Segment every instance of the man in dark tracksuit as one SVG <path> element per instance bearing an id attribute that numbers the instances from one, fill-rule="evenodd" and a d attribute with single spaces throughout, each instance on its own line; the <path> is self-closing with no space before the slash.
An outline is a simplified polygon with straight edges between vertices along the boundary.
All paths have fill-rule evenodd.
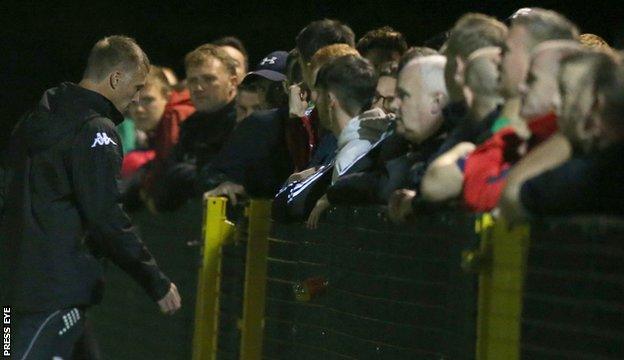
<path id="1" fill-rule="evenodd" d="M 180 300 L 176 287 L 159 269 L 153 257 L 133 230 L 129 219 L 122 210 L 118 201 L 117 181 L 121 163 L 121 141 L 114 127 L 124 119 L 121 113 L 132 101 L 137 101 L 149 67 L 149 60 L 133 39 L 112 35 L 96 43 L 91 52 L 83 79 L 79 84 L 64 83 L 45 92 L 37 107 L 20 121 L 13 132 L 8 157 L 8 173 L 5 208 L 0 229 L 0 290 L 1 304 L 12 307 L 14 325 L 12 355 L 14 359 L 70 359 L 76 343 L 84 332 L 85 308 L 100 301 L 102 294 L 102 268 L 97 258 L 106 256 L 135 279 L 164 312 L 172 313 L 180 307 Z"/>

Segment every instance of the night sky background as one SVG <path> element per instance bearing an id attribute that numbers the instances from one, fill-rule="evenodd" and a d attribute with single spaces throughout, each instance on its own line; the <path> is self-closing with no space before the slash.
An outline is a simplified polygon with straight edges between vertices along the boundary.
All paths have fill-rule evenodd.
<path id="1" fill-rule="evenodd" d="M 135 37 L 155 64 L 170 66 L 183 78 L 182 59 L 186 53 L 201 44 L 225 35 L 234 35 L 243 40 L 249 52 L 251 66 L 271 50 L 288 50 L 294 47 L 294 39 L 299 30 L 310 21 L 326 17 L 339 19 L 351 26 L 358 38 L 368 30 L 385 25 L 389 25 L 405 34 L 411 45 L 421 45 L 428 39 L 448 29 L 461 14 L 469 11 L 482 12 L 504 20 L 518 8 L 526 6 L 538 6 L 556 10 L 566 15 L 580 27 L 581 31 L 599 34 L 615 47 L 622 48 L 624 37 L 624 4 L 620 1 L 424 1 L 320 0 L 298 1 L 196 1 L 102 1 L 78 2 L 48 1 L 44 2 L 0 0 L 0 36 L 0 117 L 3 129 L 0 138 L 0 149 L 4 148 L 11 129 L 18 117 L 38 100 L 44 90 L 62 81 L 79 81 L 89 50 L 98 39 L 110 34 L 124 34 Z"/>

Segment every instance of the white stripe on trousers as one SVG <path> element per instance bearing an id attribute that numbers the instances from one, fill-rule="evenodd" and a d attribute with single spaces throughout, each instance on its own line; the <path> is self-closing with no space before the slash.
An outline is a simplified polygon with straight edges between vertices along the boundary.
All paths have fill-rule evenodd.
<path id="1" fill-rule="evenodd" d="M 33 338 L 30 342 L 28 347 L 21 360 L 25 360 L 27 356 L 31 350 L 36 340 L 40 333 L 48 322 L 55 316 L 59 314 L 62 311 L 58 310 L 57 311 L 53 313 L 44 321 L 35 334 Z"/>

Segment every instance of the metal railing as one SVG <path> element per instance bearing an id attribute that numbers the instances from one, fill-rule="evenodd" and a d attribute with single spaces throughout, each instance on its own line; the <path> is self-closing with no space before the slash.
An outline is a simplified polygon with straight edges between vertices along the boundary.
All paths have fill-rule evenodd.
<path id="1" fill-rule="evenodd" d="M 491 360 L 536 359 L 549 356 L 596 359 L 622 358 L 624 337 L 624 308 L 619 301 L 624 292 L 624 222 L 586 219 L 580 223 L 573 219 L 548 219 L 532 225 L 510 228 L 501 220 L 496 221 L 488 214 L 476 217 L 460 211 L 444 211 L 420 217 L 408 225 L 397 226 L 389 223 L 380 207 L 332 209 L 317 231 L 310 231 L 301 224 L 289 225 L 270 223 L 270 202 L 253 200 L 237 227 L 225 218 L 226 200 L 210 198 L 207 202 L 204 231 L 205 242 L 198 289 L 193 359 L 357 359 L 364 358 L 397 359 L 468 359 Z M 562 290 L 552 281 L 561 281 L 560 287 L 571 286 L 576 292 Z M 566 349 L 556 348 L 555 344 L 568 344 Z"/>

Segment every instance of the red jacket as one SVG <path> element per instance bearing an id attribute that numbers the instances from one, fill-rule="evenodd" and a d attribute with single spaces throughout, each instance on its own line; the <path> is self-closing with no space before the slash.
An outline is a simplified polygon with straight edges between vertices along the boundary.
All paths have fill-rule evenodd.
<path id="1" fill-rule="evenodd" d="M 310 161 L 312 155 L 318 143 L 320 125 L 316 108 L 306 112 L 306 115 L 301 118 L 290 118 L 287 124 L 286 131 L 286 143 L 294 165 L 295 171 L 301 171 L 306 169 Z"/>
<path id="2" fill-rule="evenodd" d="M 178 92 L 173 92 L 169 101 L 165 108 L 163 116 L 155 132 L 154 145 L 157 160 L 163 160 L 167 158 L 172 148 L 178 141 L 181 123 L 194 113 L 196 109 L 192 103 L 190 97 L 190 93 L 188 89 Z"/>
<path id="3" fill-rule="evenodd" d="M 463 200 L 468 209 L 475 212 L 483 212 L 492 210 L 497 204 L 501 193 L 506 183 L 506 177 L 509 170 L 515 163 L 521 159 L 523 152 L 521 148 L 525 146 L 528 151 L 548 138 L 558 130 L 557 117 L 552 113 L 533 119 L 528 125 L 531 135 L 528 141 L 520 138 L 512 127 L 507 127 L 502 129 L 481 145 L 466 158 L 464 169 L 464 177 Z"/>
<path id="4" fill-rule="evenodd" d="M 166 159 L 173 147 L 178 141 L 180 126 L 183 121 L 195 112 L 195 108 L 191 102 L 189 89 L 178 92 L 172 92 L 169 101 L 166 106 L 161 120 L 150 138 L 151 149 L 133 151 L 125 155 L 123 160 L 121 174 L 122 178 L 127 178 L 131 176 L 140 168 L 148 162 L 153 160 L 162 161 Z"/>

